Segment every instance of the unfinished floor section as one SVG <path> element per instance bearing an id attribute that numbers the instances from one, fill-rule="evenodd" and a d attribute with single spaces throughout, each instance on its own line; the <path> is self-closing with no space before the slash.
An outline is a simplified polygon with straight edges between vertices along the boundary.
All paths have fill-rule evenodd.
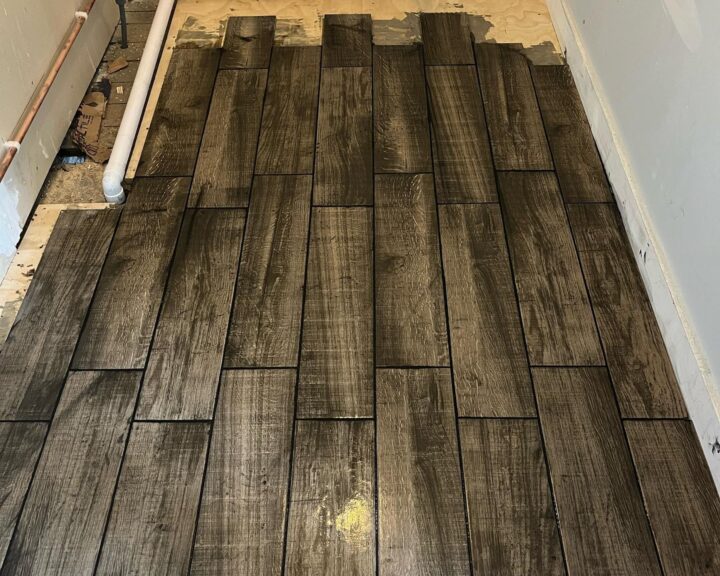
<path id="1" fill-rule="evenodd" d="M 606 575 L 711 575 L 720 573 L 720 505 L 632 255 L 571 75 L 565 66 L 535 66 L 511 45 L 475 42 L 462 14 L 422 14 L 422 45 L 374 45 L 369 15 L 326 16 L 322 46 L 273 46 L 274 17 L 231 18 L 223 49 L 175 49 L 127 204 L 116 210 L 66 211 L 61 215 L 0 358 L 0 574 L 111 574 Z"/>

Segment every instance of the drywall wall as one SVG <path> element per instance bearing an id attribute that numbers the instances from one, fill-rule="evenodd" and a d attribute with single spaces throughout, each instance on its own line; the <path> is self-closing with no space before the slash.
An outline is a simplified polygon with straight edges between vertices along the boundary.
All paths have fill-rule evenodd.
<path id="1" fill-rule="evenodd" d="M 720 483 L 720 313 L 720 192 L 720 75 L 718 71 L 720 5 L 714 0 L 616 0 L 600 3 L 593 0 L 548 0 L 551 15 L 580 91 L 623 216 L 637 260 L 656 313 L 694 423 L 718 487 Z"/>
<path id="2" fill-rule="evenodd" d="M 98 0 L 93 9 L 22 146 L 0 186 L 0 279 L 5 275 L 24 226 L 49 168 L 108 43 L 118 19 L 118 10 L 114 0 Z M 7 141 L 58 50 L 79 7 L 84 4 L 84 0 L 0 0 L 0 125 L 0 143 Z"/>

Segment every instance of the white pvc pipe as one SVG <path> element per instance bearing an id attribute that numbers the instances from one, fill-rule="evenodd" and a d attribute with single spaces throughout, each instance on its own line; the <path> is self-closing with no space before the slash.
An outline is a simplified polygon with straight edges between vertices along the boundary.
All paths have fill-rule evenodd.
<path id="1" fill-rule="evenodd" d="M 106 200 L 111 203 L 124 203 L 125 195 L 122 185 L 129 159 L 150 89 L 159 55 L 164 44 L 165 34 L 168 27 L 174 6 L 175 0 L 160 0 L 151 27 L 133 85 L 111 154 L 110 158 L 103 175 L 103 189 Z"/>

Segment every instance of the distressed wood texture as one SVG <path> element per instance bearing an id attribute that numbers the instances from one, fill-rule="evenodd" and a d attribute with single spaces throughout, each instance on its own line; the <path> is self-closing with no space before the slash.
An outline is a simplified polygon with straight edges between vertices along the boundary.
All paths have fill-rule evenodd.
<path id="1" fill-rule="evenodd" d="M 297 365 L 299 352 L 303 291 L 305 280 L 305 265 L 309 228 L 312 176 L 274 176 L 270 177 L 256 177 L 254 190 L 248 217 L 245 241 L 236 288 L 237 296 L 232 314 L 224 362 L 225 367 L 288 367 Z"/>
<path id="2" fill-rule="evenodd" d="M 506 420 L 483 419 L 461 421 L 460 428 L 464 474 L 467 497 L 474 574 L 483 574 L 565 576 L 565 570 L 538 424 L 535 420 L 512 419 Z"/>
<path id="3" fill-rule="evenodd" d="M 66 384 L 13 539 L 0 574 L 89 575 L 93 573 L 113 495 L 140 380 L 139 372 L 86 372 L 70 373 Z"/>
<path id="4" fill-rule="evenodd" d="M 499 182 L 510 248 L 530 362 L 533 365 L 602 365 L 604 360 L 578 258 L 555 176 L 551 173 L 514 173 L 499 173 Z"/>
<path id="5" fill-rule="evenodd" d="M 209 434 L 209 423 L 135 423 L 131 433 L 96 574 L 101 575 L 132 574 L 174 575 L 187 573 L 192 548 L 196 514 L 200 499 L 200 494 Z"/>
<path id="6" fill-rule="evenodd" d="M 313 169 L 320 70 L 321 47 L 311 46 L 275 46 L 270 67 L 257 155 L 256 174 L 311 174 Z"/>
<path id="7" fill-rule="evenodd" d="M 717 529 L 720 524 L 720 501 L 703 453 L 690 421 L 665 420 L 661 421 L 626 421 L 625 427 L 639 477 L 641 487 L 662 564 L 666 575 L 710 576 L 720 574 L 720 536 Z"/>
<path id="8" fill-rule="evenodd" d="M 145 375 L 137 416 L 142 419 L 212 419 L 213 413 L 240 254 L 244 226 L 245 210 L 188 210 L 186 214 Z"/>
<path id="9" fill-rule="evenodd" d="M 512 45 L 482 43 L 475 46 L 479 74 L 495 165 L 499 170 L 553 170 L 552 156 L 548 144 L 527 58 Z"/>
<path id="10" fill-rule="evenodd" d="M 564 199 L 568 202 L 603 202 L 612 201 L 612 195 L 596 145 L 579 95 L 575 87 L 571 72 L 567 66 L 532 66 L 531 70 L 537 96 Z"/>
<path id="11" fill-rule="evenodd" d="M 497 205 L 448 205 L 440 207 L 440 228 L 448 305 L 454 377 L 459 416 L 481 416 L 502 417 L 535 416 L 535 406 L 528 364 L 500 210 Z"/>
<path id="12" fill-rule="evenodd" d="M 222 379 L 219 403 L 210 450 L 191 569 L 192 576 L 226 574 L 241 576 L 269 575 L 281 575 L 293 421 L 295 386 L 295 370 L 224 371 Z"/>
<path id="13" fill-rule="evenodd" d="M 367 68 L 330 68 L 322 71 L 318 128 L 318 143 L 316 156 L 314 201 L 315 205 L 373 205 L 373 200 L 372 83 L 371 69 Z"/>
<path id="14" fill-rule="evenodd" d="M 375 245 L 376 253 L 376 357 L 378 366 L 437 366 L 448 365 L 449 359 L 444 299 L 436 209 L 431 175 L 376 175 Z"/>
<path id="15" fill-rule="evenodd" d="M 290 501 L 285 574 L 292 576 L 324 574 L 328 575 L 363 576 L 375 574 L 375 539 L 374 438 L 373 423 L 369 421 L 346 421 L 299 421 L 297 425 L 294 458 L 292 487 Z"/>
<path id="16" fill-rule="evenodd" d="M 269 68 L 275 29 L 275 16 L 245 16 L 243 17 L 230 17 L 227 23 L 220 65 L 220 69 L 228 69 Z"/>
<path id="17" fill-rule="evenodd" d="M 323 19 L 323 67 L 356 67 L 363 66 L 368 67 L 372 65 L 372 20 L 370 14 L 326 14 Z"/>
<path id="18" fill-rule="evenodd" d="M 267 70 L 225 70 L 218 73 L 212 100 L 201 146 L 189 201 L 189 207 L 247 207 L 253 175 L 267 76 Z"/>
<path id="19" fill-rule="evenodd" d="M 144 369 L 173 254 L 179 232 L 190 185 L 189 178 L 144 178 L 136 181 L 123 209 L 115 236 L 111 245 L 73 361 L 73 367 L 80 369 Z"/>
<path id="20" fill-rule="evenodd" d="M 396 46 L 384 46 L 376 45 L 373 52 L 374 138 L 374 168 L 376 173 L 419 173 L 432 171 L 431 149 L 429 131 L 423 60 L 421 49 L 418 45 Z"/>
<path id="21" fill-rule="evenodd" d="M 380 572 L 385 576 L 414 574 L 418 576 L 453 575 L 470 575 L 470 567 L 461 476 L 450 369 L 399 370 L 377 370 L 377 450 Z"/>
<path id="22" fill-rule="evenodd" d="M 6 422 L 0 424 L 0 499 L 0 567 L 3 562 L 13 533 L 42 448 L 47 430 L 47 424 L 43 423 Z"/>
<path id="23" fill-rule="evenodd" d="M 434 154 L 434 164 L 438 201 L 442 203 L 463 202 L 490 202 L 497 201 L 496 183 L 490 146 L 488 139 L 479 84 L 474 66 L 426 67 Z"/>
<path id="24" fill-rule="evenodd" d="M 550 472 L 569 573 L 592 576 L 609 574 L 660 575 L 661 571 L 627 443 L 606 368 L 534 368 L 532 372 Z"/>
<path id="25" fill-rule="evenodd" d="M 198 155 L 219 61 L 219 50 L 193 49 L 173 50 L 168 69 L 138 165 L 136 176 L 192 176 Z"/>
<path id="26" fill-rule="evenodd" d="M 102 267 L 119 214 L 117 210 L 79 210 L 62 212 L 54 228 L 12 329 L 0 352 L 0 419 L 13 420 L 48 420 L 52 417 Z"/>
<path id="27" fill-rule="evenodd" d="M 305 299 L 297 417 L 372 417 L 374 412 L 373 299 L 373 235 L 372 210 L 368 208 L 314 208 L 313 212 Z"/>
<path id="28" fill-rule="evenodd" d="M 613 383 L 617 392 L 623 417 L 685 417 L 687 413 L 663 340 L 625 234 L 619 212 L 613 205 L 599 204 L 568 205 L 568 213 L 604 347 Z"/>
<path id="29" fill-rule="evenodd" d="M 455 12 L 446 12 L 442 13 L 420 13 L 420 20 L 426 65 L 474 65 L 475 61 L 473 53 L 471 33 L 466 21 L 467 16 L 463 13 Z"/>

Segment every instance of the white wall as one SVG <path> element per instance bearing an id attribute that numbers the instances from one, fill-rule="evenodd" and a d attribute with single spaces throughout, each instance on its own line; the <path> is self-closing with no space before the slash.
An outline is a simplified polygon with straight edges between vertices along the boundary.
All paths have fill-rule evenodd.
<path id="1" fill-rule="evenodd" d="M 118 19 L 118 10 L 114 0 L 98 0 L 91 13 L 11 167 L 0 185 L 0 279 L 4 276 L 26 220 L 30 213 L 46 175 L 113 32 Z M 86 0 L 0 0 L 0 136 L 2 144 L 8 140 L 37 86 L 41 81 L 60 46 L 74 18 L 74 14 Z"/>
<path id="2" fill-rule="evenodd" d="M 580 91 L 624 217 L 639 264 L 687 402 L 716 481 L 720 486 L 720 453 L 711 449 L 720 434 L 720 227 L 720 5 L 716 0 L 548 0 L 554 23 Z"/>

